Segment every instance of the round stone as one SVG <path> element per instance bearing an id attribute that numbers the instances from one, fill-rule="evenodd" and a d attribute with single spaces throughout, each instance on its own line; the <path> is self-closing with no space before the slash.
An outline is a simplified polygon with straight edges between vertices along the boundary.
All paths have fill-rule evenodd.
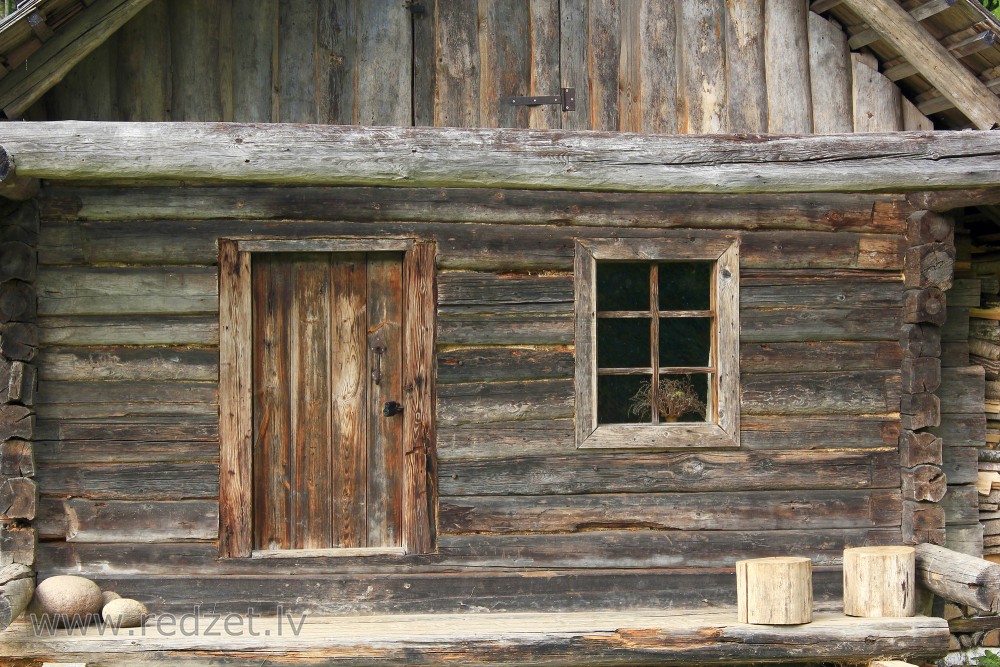
<path id="1" fill-rule="evenodd" d="M 33 601 L 33 609 L 38 613 L 49 614 L 64 622 L 72 622 L 75 616 L 83 622 L 88 622 L 88 615 L 99 614 L 103 604 L 102 594 L 97 584 L 83 577 L 68 575 L 57 575 L 44 580 L 36 588 Z"/>
<path id="2" fill-rule="evenodd" d="M 148 614 L 147 608 L 137 600 L 125 598 L 121 598 L 111 601 L 103 608 L 102 615 L 105 622 L 115 627 L 126 628 L 142 626 Z"/>
<path id="3" fill-rule="evenodd" d="M 106 605 L 113 600 L 121 599 L 121 596 L 115 592 L 111 591 L 102 591 L 102 608 Z"/>

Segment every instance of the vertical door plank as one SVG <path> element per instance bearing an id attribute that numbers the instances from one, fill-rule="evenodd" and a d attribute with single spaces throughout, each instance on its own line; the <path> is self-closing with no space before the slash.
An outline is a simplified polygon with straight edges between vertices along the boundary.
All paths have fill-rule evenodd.
<path id="1" fill-rule="evenodd" d="M 478 3 L 467 0 L 456 2 L 452 0 L 437 0 L 435 9 L 436 65 L 435 80 L 437 84 L 434 125 L 441 127 L 477 127 L 480 123 L 480 69 L 478 27 Z"/>
<path id="2" fill-rule="evenodd" d="M 905 131 L 933 131 L 934 127 L 933 122 L 922 113 L 919 110 L 908 98 L 902 96 L 901 100 L 902 128 Z"/>
<path id="3" fill-rule="evenodd" d="M 171 109 L 173 121 L 201 121 L 210 122 L 223 120 L 222 86 L 218 64 L 222 58 L 219 30 L 223 10 L 229 11 L 228 3 L 215 0 L 179 0 L 169 3 L 172 73 L 172 88 Z"/>
<path id="4" fill-rule="evenodd" d="M 618 58 L 618 129 L 622 131 L 639 132 L 643 131 L 643 113 L 642 64 L 643 39 L 641 13 L 646 3 L 640 2 L 622 2 L 619 12 L 619 38 L 620 42 Z"/>
<path id="5" fill-rule="evenodd" d="M 291 354 L 288 384 L 292 425 L 292 440 L 294 453 L 293 522 L 295 548 L 328 548 L 333 546 L 333 502 L 331 465 L 333 454 L 331 439 L 330 375 L 322 371 L 329 368 L 331 339 L 331 275 L 329 254 L 301 253 L 296 256 L 292 301 Z"/>
<path id="6" fill-rule="evenodd" d="M 724 15 L 721 0 L 679 0 L 679 20 L 683 58 L 682 65 L 684 86 L 678 132 L 692 134 L 720 133 L 727 130 L 725 62 Z"/>
<path id="7" fill-rule="evenodd" d="M 366 297 L 367 288 L 366 261 L 364 253 L 337 253 L 332 261 L 330 272 L 332 286 L 330 294 L 332 329 L 331 333 L 330 378 L 332 417 L 331 439 L 332 443 L 334 547 L 367 547 L 366 512 L 366 485 L 367 445 L 366 416 L 368 375 L 366 366 L 367 332 Z"/>
<path id="8" fill-rule="evenodd" d="M 677 73 L 676 50 L 677 28 L 674 0 L 642 0 L 640 12 L 640 29 L 641 51 L 640 61 L 641 91 L 641 130 L 646 133 L 659 134 L 673 134 L 677 132 Z"/>
<path id="9" fill-rule="evenodd" d="M 233 119 L 237 122 L 272 122 L 273 90 L 273 67 L 278 17 L 277 4 L 273 2 L 261 2 L 257 0 L 232 0 L 232 75 Z"/>
<path id="10" fill-rule="evenodd" d="M 589 42 L 589 0 L 560 0 L 560 65 L 561 87 L 575 87 L 576 93 L 577 111 L 562 114 L 561 123 L 563 128 L 572 130 L 591 129 L 590 107 Z"/>
<path id="11" fill-rule="evenodd" d="M 557 95 L 560 88 L 560 61 L 559 0 L 529 0 L 530 8 L 530 95 Z M 559 106 L 546 105 L 530 108 L 529 113 L 529 127 L 536 129 L 556 129 L 560 127 L 562 112 Z"/>
<path id="12" fill-rule="evenodd" d="M 410 13 L 402 2 L 387 2 L 383 0 L 357 0 L 358 51 L 357 66 L 357 124 L 368 126 L 380 125 L 407 126 L 411 125 L 412 42 Z"/>
<path id="13" fill-rule="evenodd" d="M 253 434 L 251 332 L 252 308 L 250 256 L 246 253 L 238 253 L 236 242 L 220 239 L 219 274 L 220 345 L 220 385 L 219 390 L 220 412 L 220 554 L 226 557 L 249 556 L 253 547 L 253 526 L 251 512 L 253 485 L 250 453 Z"/>
<path id="14" fill-rule="evenodd" d="M 877 70 L 877 63 L 872 56 L 870 61 L 863 54 L 852 54 L 853 70 L 854 133 L 871 133 L 899 131 L 902 127 L 901 93 L 896 85 Z"/>
<path id="15" fill-rule="evenodd" d="M 318 114 L 317 122 L 324 124 L 335 124 L 350 125 L 358 122 L 355 89 L 355 77 L 358 66 L 357 43 L 357 0 L 318 0 L 317 48 L 318 62 L 322 64 L 318 68 L 317 93 Z"/>
<path id="16" fill-rule="evenodd" d="M 853 132 L 852 98 L 851 87 L 852 77 L 850 52 L 846 35 L 839 25 L 810 12 L 809 17 L 809 45 L 810 79 L 813 114 L 813 131 L 818 134 L 848 133 Z"/>
<path id="17" fill-rule="evenodd" d="M 421 241 L 404 258 L 404 285 L 405 303 L 404 348 L 406 352 L 403 378 L 404 396 L 403 531 L 403 545 L 408 553 L 426 552 L 432 549 L 434 538 L 432 520 L 436 497 L 434 468 L 436 435 L 434 418 L 435 400 L 435 317 L 436 307 L 435 264 L 435 244 Z"/>
<path id="18" fill-rule="evenodd" d="M 726 26 L 726 37 L 728 109 L 729 132 L 737 133 L 759 133 L 767 131 L 767 89 L 765 77 L 764 48 L 764 0 L 726 0 L 727 19 Z"/>
<path id="19" fill-rule="evenodd" d="M 278 116 L 274 121 L 289 123 L 317 123 L 316 82 L 317 3 L 295 0 L 279 0 L 279 29 L 277 89 L 278 93 Z"/>
<path id="20" fill-rule="evenodd" d="M 169 121 L 171 84 L 169 16 L 167 2 L 151 2 L 118 31 L 118 103 L 123 121 Z"/>
<path id="21" fill-rule="evenodd" d="M 402 255 L 395 253 L 368 253 L 368 286 L 368 360 L 370 397 L 368 401 L 367 516 L 367 547 L 401 546 L 402 505 L 402 415 L 383 416 L 383 404 L 392 401 L 403 403 L 402 382 L 403 368 L 402 339 L 403 312 L 402 295 Z M 378 360 L 374 350 L 377 345 L 385 349 Z M 378 384 L 373 380 L 376 367 L 380 375 Z"/>
<path id="22" fill-rule="evenodd" d="M 774 133 L 808 134 L 813 131 L 811 105 L 802 103 L 810 99 L 809 65 L 807 16 L 809 12 L 806 2 L 799 0 L 768 0 L 765 5 L 764 23 L 765 39 L 765 56 L 768 102 L 768 131 Z"/>
<path id="23" fill-rule="evenodd" d="M 529 94 L 531 83 L 530 79 L 531 31 L 530 0 L 479 0 L 480 14 L 482 18 L 480 32 L 480 65 L 481 80 L 480 103 L 480 124 L 484 127 L 528 127 L 529 108 L 522 106 L 514 107 L 501 101 L 507 97 Z"/>
<path id="24" fill-rule="evenodd" d="M 593 433 L 597 425 L 596 376 L 596 263 L 588 248 L 577 242 L 575 250 L 574 265 L 574 280 L 576 293 L 575 318 L 575 429 L 576 443 L 578 447 Z"/>
<path id="25" fill-rule="evenodd" d="M 588 33 L 590 40 L 588 69 L 590 76 L 590 107 L 591 125 L 594 130 L 616 131 L 619 127 L 619 86 L 620 30 L 619 0 L 590 0 L 589 23 Z"/>
<path id="26" fill-rule="evenodd" d="M 411 123 L 415 126 L 433 126 L 435 118 L 436 80 L 436 45 L 435 29 L 436 3 L 429 0 L 419 4 L 419 10 L 413 11 L 411 20 L 413 48 L 412 105 L 413 118 Z"/>
<path id="27" fill-rule="evenodd" d="M 295 549 L 291 531 L 294 508 L 290 502 L 297 484 L 302 483 L 293 464 L 292 421 L 290 386 L 290 367 L 292 354 L 290 332 L 292 327 L 294 260 L 292 255 L 262 254 L 253 258 L 253 368 L 254 386 L 253 399 L 254 539 L 256 549 Z"/>

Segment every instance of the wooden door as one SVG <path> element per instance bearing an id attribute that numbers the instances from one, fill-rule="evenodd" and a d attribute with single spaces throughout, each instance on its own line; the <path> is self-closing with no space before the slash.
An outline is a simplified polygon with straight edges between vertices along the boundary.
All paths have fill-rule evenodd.
<path id="1" fill-rule="evenodd" d="M 253 375 L 253 542 L 257 550 L 397 547 L 402 545 L 403 416 L 385 404 L 402 404 L 403 253 L 378 252 L 364 253 L 329 252 L 325 253 L 260 253 L 252 257 Z"/>

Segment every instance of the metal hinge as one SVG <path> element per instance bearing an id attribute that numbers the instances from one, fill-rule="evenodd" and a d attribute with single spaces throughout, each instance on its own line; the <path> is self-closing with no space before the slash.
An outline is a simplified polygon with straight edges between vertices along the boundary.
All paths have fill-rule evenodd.
<path id="1" fill-rule="evenodd" d="M 561 105 L 563 111 L 575 111 L 576 107 L 575 96 L 575 88 L 561 88 L 561 95 L 545 96 L 527 96 L 509 97 L 505 98 L 508 105 L 513 106 L 533 106 L 554 104 Z"/>

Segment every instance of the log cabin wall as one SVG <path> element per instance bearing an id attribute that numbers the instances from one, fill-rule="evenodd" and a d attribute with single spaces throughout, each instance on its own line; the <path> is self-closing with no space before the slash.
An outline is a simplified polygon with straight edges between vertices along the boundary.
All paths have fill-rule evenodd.
<path id="1" fill-rule="evenodd" d="M 907 203 L 896 195 L 674 196 L 507 191 L 344 188 L 95 188 L 50 186 L 41 197 L 38 294 L 40 337 L 37 441 L 41 575 L 82 571 L 162 608 L 182 608 L 210 596 L 221 610 L 249 599 L 278 602 L 294 593 L 304 606 L 327 611 L 399 611 L 423 609 L 526 608 L 732 603 L 731 570 L 737 558 L 793 553 L 812 557 L 817 566 L 817 597 L 836 595 L 843 547 L 903 540 L 899 460 L 902 302 Z M 438 246 L 438 553 L 401 560 L 386 557 L 261 561 L 218 560 L 218 239 L 236 236 L 288 237 L 403 234 L 432 239 Z M 576 238 L 656 236 L 666 228 L 689 229 L 691 235 L 733 234 L 741 237 L 741 448 L 687 453 L 577 450 L 573 438 L 573 243 Z"/>
<path id="2" fill-rule="evenodd" d="M 615 130 L 650 133 L 829 133 L 931 129 L 931 124 L 879 70 L 874 57 L 851 54 L 841 25 L 808 11 L 806 0 L 735 0 L 655 2 L 650 0 L 482 0 L 475 2 L 348 0 L 257 2 L 252 0 L 155 0 L 86 58 L 25 115 L 34 120 L 218 121 L 476 127 L 515 127 Z M 556 106 L 513 107 L 500 103 L 508 95 L 555 95 L 561 86 L 575 87 L 577 112 L 561 113 Z"/>

